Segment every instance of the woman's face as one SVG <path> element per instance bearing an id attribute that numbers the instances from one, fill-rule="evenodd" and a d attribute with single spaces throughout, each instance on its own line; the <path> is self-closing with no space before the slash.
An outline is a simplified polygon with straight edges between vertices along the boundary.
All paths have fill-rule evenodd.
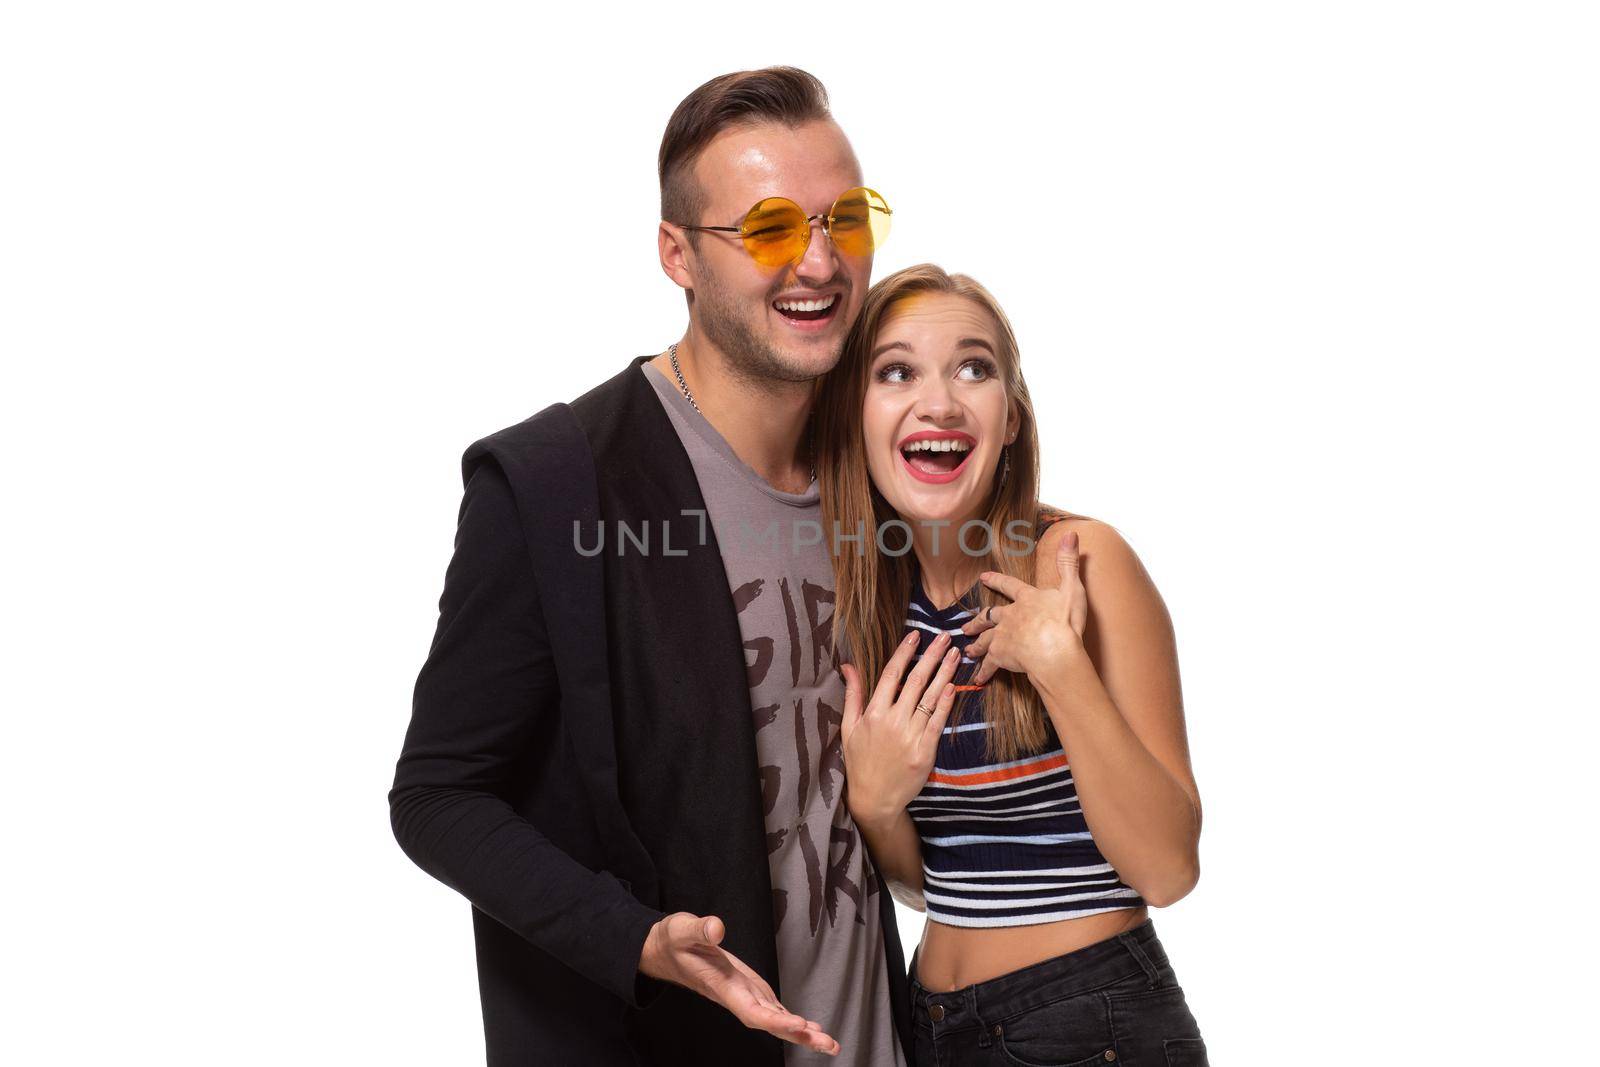
<path id="1" fill-rule="evenodd" d="M 946 520 L 954 524 L 947 534 L 953 538 L 960 523 L 981 514 L 990 499 L 1002 449 L 1016 433 L 1018 417 L 1012 412 L 997 360 L 1001 348 L 994 324 L 986 310 L 976 302 L 950 293 L 918 294 L 896 303 L 883 321 L 871 355 L 863 415 L 863 430 L 869 473 L 876 488 L 903 519 L 909 522 Z"/>

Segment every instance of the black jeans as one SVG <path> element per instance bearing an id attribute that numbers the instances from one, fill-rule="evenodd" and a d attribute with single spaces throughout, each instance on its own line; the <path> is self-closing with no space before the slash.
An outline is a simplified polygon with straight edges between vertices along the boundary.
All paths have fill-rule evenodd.
<path id="1" fill-rule="evenodd" d="M 959 1067 L 970 1064 L 1039 1067 L 1209 1067 L 1204 1041 L 1152 923 L 1150 919 L 1113 937 L 1023 969 L 952 992 L 932 992 L 916 981 L 916 955 L 911 963 L 915 1067 Z"/>

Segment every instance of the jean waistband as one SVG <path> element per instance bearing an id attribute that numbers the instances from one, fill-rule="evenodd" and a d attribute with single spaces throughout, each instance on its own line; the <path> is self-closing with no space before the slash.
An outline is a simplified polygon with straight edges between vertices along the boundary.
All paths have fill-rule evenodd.
<path id="1" fill-rule="evenodd" d="M 1168 963 L 1167 955 L 1157 936 L 1152 917 L 1112 937 L 1001 976 L 949 992 L 932 992 L 916 980 L 916 953 L 913 957 L 910 979 L 914 1020 L 926 1026 L 932 1019 L 937 1030 L 948 1031 L 981 1025 L 1064 997 L 1094 990 L 1143 972 L 1153 988 L 1159 983 L 1159 970 Z"/>

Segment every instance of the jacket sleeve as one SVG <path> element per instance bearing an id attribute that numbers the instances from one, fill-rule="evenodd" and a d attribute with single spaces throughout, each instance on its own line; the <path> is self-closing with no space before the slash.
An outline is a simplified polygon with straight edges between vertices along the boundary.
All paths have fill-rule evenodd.
<path id="1" fill-rule="evenodd" d="M 504 799 L 506 779 L 531 747 L 554 742 L 560 706 L 557 678 L 525 536 L 509 482 L 498 464 L 489 459 L 472 469 L 461 504 L 453 557 L 447 569 L 435 637 L 416 683 L 411 719 L 389 797 L 392 830 L 403 851 L 420 867 L 533 944 L 632 1005 L 643 1006 L 658 994 L 662 984 L 637 972 L 646 934 L 664 914 L 641 903 L 612 873 L 588 869 L 561 850 Z"/>

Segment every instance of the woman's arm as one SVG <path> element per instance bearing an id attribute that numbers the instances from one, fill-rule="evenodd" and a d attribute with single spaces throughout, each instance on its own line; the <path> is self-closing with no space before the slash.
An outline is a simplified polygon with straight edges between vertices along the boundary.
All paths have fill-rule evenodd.
<path id="1" fill-rule="evenodd" d="M 989 674 L 1011 661 L 1026 671 L 1041 696 L 1069 760 L 1084 815 L 1098 847 L 1122 878 L 1153 906 L 1168 906 L 1187 894 L 1198 881 L 1201 803 L 1189 760 L 1174 637 L 1166 606 L 1136 555 L 1113 528 L 1093 520 L 1066 520 L 1052 526 L 1040 541 L 1036 588 L 1001 576 L 986 576 L 986 584 L 1017 601 L 993 612 L 997 626 L 967 650 L 979 648 Z"/>
<path id="2" fill-rule="evenodd" d="M 907 810 L 903 808 L 899 812 L 875 820 L 871 818 L 855 820 L 880 875 L 894 899 L 915 910 L 926 911 L 923 895 L 923 876 L 919 834 Z"/>
<path id="3" fill-rule="evenodd" d="M 886 665 L 869 701 L 854 664 L 841 664 L 847 690 L 842 728 L 842 752 L 846 770 L 845 801 L 876 866 L 894 898 L 918 910 L 924 910 L 920 839 L 906 807 L 921 790 L 931 773 L 940 734 L 956 700 L 952 679 L 960 659 L 946 634 L 938 635 L 901 685 L 901 680 L 918 644 L 916 636 L 908 634 Z"/>

